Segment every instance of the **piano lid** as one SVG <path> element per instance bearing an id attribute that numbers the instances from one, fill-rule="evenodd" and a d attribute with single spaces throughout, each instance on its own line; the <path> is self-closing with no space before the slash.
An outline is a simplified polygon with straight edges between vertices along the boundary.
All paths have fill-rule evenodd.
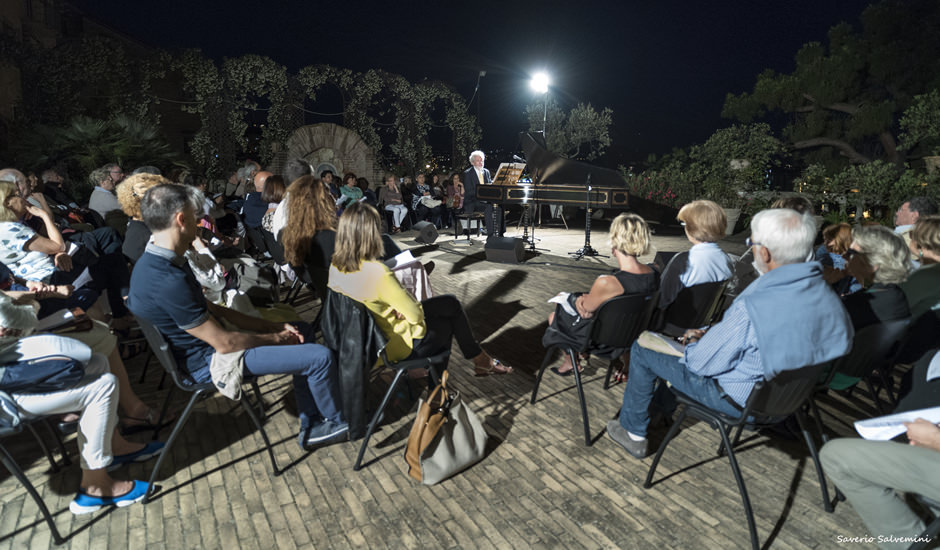
<path id="1" fill-rule="evenodd" d="M 544 146 L 544 137 L 539 133 L 522 132 L 519 137 L 526 156 L 526 161 L 535 182 L 546 185 L 582 185 L 586 183 L 588 174 L 591 174 L 591 186 L 596 186 L 626 189 L 627 184 L 618 171 L 592 165 L 584 162 L 567 159 L 547 150 Z"/>

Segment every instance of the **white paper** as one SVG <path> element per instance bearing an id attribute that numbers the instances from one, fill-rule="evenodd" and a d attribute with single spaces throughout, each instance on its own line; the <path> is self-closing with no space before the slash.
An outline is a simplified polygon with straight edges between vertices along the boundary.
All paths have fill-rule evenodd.
<path id="1" fill-rule="evenodd" d="M 79 276 L 73 281 L 72 285 L 74 290 L 78 290 L 93 280 L 91 276 L 88 268 L 85 268 Z"/>
<path id="2" fill-rule="evenodd" d="M 555 303 L 560 304 L 565 311 L 570 315 L 575 316 L 579 315 L 575 308 L 569 303 L 569 299 L 570 293 L 564 292 L 560 292 L 555 296 L 547 301 L 550 303 Z"/>
<path id="3" fill-rule="evenodd" d="M 856 430 L 864 439 L 883 441 L 892 439 L 907 431 L 904 422 L 912 422 L 918 418 L 922 418 L 933 423 L 940 423 L 940 406 L 931 408 L 922 409 L 857 421 L 854 424 Z"/>
<path id="4" fill-rule="evenodd" d="M 389 259 L 384 262 L 386 266 L 393 270 L 396 268 L 416 261 L 416 259 L 409 250 L 405 250 L 400 253 L 394 257 Z"/>
<path id="5" fill-rule="evenodd" d="M 73 242 L 69 242 L 69 244 L 67 250 L 67 254 L 71 256 L 75 256 L 74 255 L 80 248 L 80 246 Z"/>
<path id="6" fill-rule="evenodd" d="M 940 351 L 934 355 L 929 364 L 926 376 L 926 381 L 930 381 L 935 379 L 940 378 Z"/>
<path id="7" fill-rule="evenodd" d="M 643 331 L 637 340 L 640 346 L 657 352 L 678 357 L 683 357 L 687 345 L 679 343 L 672 337 L 659 333 L 651 331 Z"/>

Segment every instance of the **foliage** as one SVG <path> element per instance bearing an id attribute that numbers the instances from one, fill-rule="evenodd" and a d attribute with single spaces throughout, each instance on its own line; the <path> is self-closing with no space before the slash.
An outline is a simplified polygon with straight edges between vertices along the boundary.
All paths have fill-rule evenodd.
<path id="1" fill-rule="evenodd" d="M 922 151 L 929 155 L 940 155 L 940 89 L 933 89 L 929 93 L 916 96 L 911 105 L 903 114 L 900 120 L 902 147 L 909 152 L 919 145 Z"/>
<path id="2" fill-rule="evenodd" d="M 827 192 L 836 197 L 845 197 L 840 202 L 840 211 L 846 214 L 848 206 L 854 206 L 857 215 L 871 207 L 888 206 L 891 190 L 902 173 L 894 164 L 877 160 L 870 163 L 862 165 L 849 166 L 829 179 Z"/>
<path id="3" fill-rule="evenodd" d="M 862 14 L 860 31 L 843 22 L 829 30 L 827 45 L 816 42 L 805 44 L 796 55 L 794 72 L 780 75 L 769 69 L 759 75 L 752 91 L 738 95 L 728 94 L 723 111 L 724 116 L 747 122 L 775 113 L 784 114 L 789 122 L 781 134 L 796 150 L 805 151 L 822 148 L 831 156 L 842 156 L 843 163 L 862 164 L 878 158 L 898 164 L 904 162 L 894 132 L 899 115 L 910 105 L 915 95 L 937 88 L 940 83 L 940 44 L 935 29 L 940 27 L 940 4 L 933 0 L 884 0 L 868 7 Z M 824 158 L 816 157 L 814 161 L 823 162 Z"/>
<path id="4" fill-rule="evenodd" d="M 621 165 L 620 170 L 624 178 L 628 183 L 630 193 L 637 196 L 665 205 L 677 208 L 696 199 L 696 173 L 682 158 L 676 158 L 656 169 L 647 170 L 639 174 L 629 174 L 626 168 Z"/>
<path id="5" fill-rule="evenodd" d="M 525 108 L 530 131 L 540 131 L 545 121 L 546 143 L 549 150 L 570 158 L 580 158 L 586 160 L 594 160 L 604 153 L 611 142 L 609 134 L 613 113 L 612 109 L 606 108 L 598 112 L 589 104 L 579 103 L 566 114 L 553 99 L 546 95 L 544 101 L 530 104 Z"/>
<path id="6" fill-rule="evenodd" d="M 74 117 L 67 126 L 39 126 L 16 145 L 20 166 L 34 168 L 57 165 L 65 168 L 73 182 L 73 190 L 77 197 L 86 197 L 93 187 L 84 177 L 93 170 L 113 161 L 125 167 L 152 165 L 166 169 L 180 160 L 158 133 L 154 127 L 128 116 L 120 115 L 110 120 L 93 119 L 83 116 Z"/>
<path id="7" fill-rule="evenodd" d="M 769 125 L 764 123 L 744 124 L 718 130 L 702 144 L 693 146 L 690 152 L 692 167 L 699 175 L 701 183 L 700 191 L 704 198 L 714 201 L 727 208 L 748 208 L 750 196 L 767 189 L 766 176 L 768 170 L 779 163 L 779 159 L 785 152 L 783 144 L 771 134 Z"/>

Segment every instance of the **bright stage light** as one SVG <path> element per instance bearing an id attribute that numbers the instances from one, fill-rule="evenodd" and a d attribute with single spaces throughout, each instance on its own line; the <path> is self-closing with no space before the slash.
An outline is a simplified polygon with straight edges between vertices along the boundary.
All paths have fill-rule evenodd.
<path id="1" fill-rule="evenodd" d="M 550 82 L 549 77 L 544 71 L 534 74 L 530 82 L 530 86 L 531 86 L 533 90 L 539 93 L 547 93 Z"/>

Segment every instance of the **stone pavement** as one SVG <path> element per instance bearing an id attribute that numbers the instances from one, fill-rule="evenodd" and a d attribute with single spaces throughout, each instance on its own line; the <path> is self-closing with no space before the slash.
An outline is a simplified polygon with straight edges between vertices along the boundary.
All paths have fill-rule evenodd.
<path id="1" fill-rule="evenodd" d="M 447 236 L 430 246 L 415 244 L 413 232 L 397 236 L 399 242 L 438 264 L 431 278 L 436 292 L 456 294 L 465 305 L 474 329 L 487 351 L 516 367 L 513 375 L 474 378 L 471 365 L 455 347 L 451 361 L 452 381 L 492 434 L 487 456 L 478 464 L 437 486 L 425 487 L 408 477 L 402 451 L 416 408 L 404 389 L 397 395 L 398 414 L 392 413 L 373 439 L 361 472 L 351 470 L 359 443 L 343 443 L 305 454 L 296 444 L 297 422 L 287 376 L 261 379 L 269 416 L 266 424 L 284 475 L 273 477 L 262 443 L 245 414 L 232 402 L 217 395 L 197 407 L 163 467 L 160 492 L 155 501 L 75 519 L 67 509 L 80 480 L 76 464 L 50 476 L 35 443 L 25 436 L 10 440 L 10 447 L 44 497 L 71 548 L 526 548 L 742 548 L 749 545 L 743 507 L 726 458 L 716 456 L 718 434 L 704 424 L 689 421 L 665 454 L 651 490 L 641 488 L 651 459 L 634 460 L 602 434 L 605 423 L 618 410 L 624 386 L 602 389 L 606 364 L 594 358 L 585 370 L 585 388 L 595 445 L 585 447 L 574 380 L 545 374 L 536 405 L 528 403 L 535 375 L 544 353 L 540 342 L 551 307 L 545 301 L 560 290 L 587 290 L 595 277 L 613 265 L 598 257 L 575 262 L 565 255 L 584 244 L 583 230 L 539 229 L 543 253 L 517 266 L 484 262 L 482 243 L 455 246 Z M 753 435 L 745 438 L 738 455 L 752 501 L 761 542 L 773 548 L 846 548 L 836 543 L 836 535 L 859 536 L 868 534 L 855 513 L 843 502 L 832 515 L 824 512 L 814 469 L 803 442 Z M 0 473 L 0 548 L 47 548 L 51 543 L 49 532 L 32 500 L 10 475 Z M 145 401 L 157 403 L 167 392 L 157 389 L 161 369 L 152 364 L 140 392 Z M 658 250 L 681 250 L 689 246 L 683 235 L 663 230 L 653 239 Z M 153 462 L 132 465 L 116 472 L 122 478 L 148 478 Z M 303 317 L 312 320 L 320 303 L 305 293 L 297 303 Z M 592 244 L 602 252 L 606 250 L 606 223 L 597 223 Z M 838 399 L 825 408 L 841 418 L 855 410 Z M 139 375 L 146 353 L 127 362 L 132 379 Z M 849 435 L 852 428 L 825 417 L 833 432 Z M 733 238 L 722 245 L 734 252 L 743 251 L 742 238 Z M 75 442 L 66 443 L 77 465 Z M 651 433 L 655 446 L 664 432 Z M 374 394 L 385 391 L 378 382 Z"/>

